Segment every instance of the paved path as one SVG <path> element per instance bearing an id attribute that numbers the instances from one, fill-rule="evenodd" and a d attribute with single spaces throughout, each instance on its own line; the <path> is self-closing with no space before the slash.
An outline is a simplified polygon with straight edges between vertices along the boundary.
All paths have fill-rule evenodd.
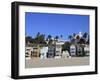
<path id="1" fill-rule="evenodd" d="M 52 58 L 44 59 L 30 59 L 32 60 L 26 59 L 25 63 L 26 61 L 25 66 L 27 68 L 31 68 L 44 67 L 53 67 L 66 66 L 76 66 L 85 65 L 89 65 L 89 57 L 74 57 L 70 58 L 64 58 L 56 59 Z"/>

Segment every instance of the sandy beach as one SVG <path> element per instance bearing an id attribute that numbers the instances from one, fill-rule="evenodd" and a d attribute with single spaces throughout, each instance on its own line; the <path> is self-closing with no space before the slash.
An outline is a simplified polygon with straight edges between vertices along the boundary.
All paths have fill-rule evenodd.
<path id="1" fill-rule="evenodd" d="M 54 58 L 40 59 L 34 59 L 36 58 L 30 59 L 26 59 L 25 62 L 25 68 L 33 68 L 46 67 L 54 67 L 67 66 L 76 66 L 89 65 L 89 57 L 73 57 L 69 58 L 61 58 L 57 59 L 59 58 L 54 59 Z"/>

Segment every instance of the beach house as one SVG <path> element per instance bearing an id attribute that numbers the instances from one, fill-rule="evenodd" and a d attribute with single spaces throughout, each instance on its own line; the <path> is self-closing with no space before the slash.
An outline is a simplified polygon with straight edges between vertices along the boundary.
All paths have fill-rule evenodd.
<path id="1" fill-rule="evenodd" d="M 48 48 L 47 46 L 43 46 L 45 47 L 41 47 L 40 52 L 40 59 L 46 59 L 47 58 Z"/>
<path id="2" fill-rule="evenodd" d="M 40 56 L 40 49 L 39 45 L 33 45 L 33 50 L 31 54 L 31 58 L 39 58 Z"/>
<path id="3" fill-rule="evenodd" d="M 62 54 L 62 45 L 65 43 L 62 41 L 57 41 L 55 44 L 55 58 L 61 58 Z"/>
<path id="4" fill-rule="evenodd" d="M 31 59 L 31 56 L 33 49 L 34 48 L 26 46 L 25 49 L 25 58 L 27 59 Z"/>
<path id="5" fill-rule="evenodd" d="M 55 54 L 55 45 L 49 45 L 48 47 L 47 58 L 54 58 Z"/>
<path id="6" fill-rule="evenodd" d="M 70 47 L 70 55 L 72 56 L 76 56 L 76 47 L 73 43 Z"/>
<path id="7" fill-rule="evenodd" d="M 90 50 L 89 45 L 85 45 L 84 50 L 86 56 L 89 56 L 89 52 L 90 54 L 89 50 L 89 48 Z"/>
<path id="8" fill-rule="evenodd" d="M 77 56 L 82 56 L 84 51 L 84 47 L 83 47 L 79 45 L 77 45 L 77 54 L 76 52 Z"/>

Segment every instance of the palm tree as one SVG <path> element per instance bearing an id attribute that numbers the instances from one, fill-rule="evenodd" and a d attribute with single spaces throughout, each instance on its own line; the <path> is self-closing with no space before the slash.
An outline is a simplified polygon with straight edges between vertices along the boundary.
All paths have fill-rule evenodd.
<path id="1" fill-rule="evenodd" d="M 73 35 L 69 35 L 69 37 L 68 37 L 72 43 L 75 43 L 76 38 L 75 40 L 75 38 L 76 34 L 74 33 Z"/>
<path id="2" fill-rule="evenodd" d="M 62 45 L 62 51 L 66 51 L 66 49 L 69 53 L 70 51 L 70 47 L 71 43 L 67 41 Z"/>
<path id="3" fill-rule="evenodd" d="M 40 36 L 40 32 L 38 32 L 36 36 L 38 36 L 36 37 Z"/>
<path id="4" fill-rule="evenodd" d="M 55 39 L 57 42 L 59 38 L 59 37 L 60 36 L 55 36 L 54 40 Z"/>
<path id="5" fill-rule="evenodd" d="M 90 38 L 88 34 L 88 40 L 87 38 L 86 44 L 88 44 L 89 46 L 90 40 L 89 38 Z"/>
<path id="6" fill-rule="evenodd" d="M 63 37 L 61 34 L 60 36 L 61 40 Z"/>
<path id="7" fill-rule="evenodd" d="M 76 34 L 74 32 L 73 34 L 73 38 L 75 38 Z"/>
<path id="8" fill-rule="evenodd" d="M 48 35 L 46 39 L 48 42 L 48 44 L 52 44 L 53 40 L 52 41 L 52 36 L 50 35 Z"/>
<path id="9" fill-rule="evenodd" d="M 85 39 L 81 38 L 78 43 L 80 44 L 84 44 L 85 43 Z"/>
<path id="10" fill-rule="evenodd" d="M 26 44 L 31 43 L 33 42 L 33 38 L 30 36 L 26 36 L 25 39 Z"/>
<path id="11" fill-rule="evenodd" d="M 38 37 L 38 42 L 41 44 L 46 44 L 45 40 L 45 36 L 46 35 L 42 34 Z"/>
<path id="12" fill-rule="evenodd" d="M 77 44 L 80 40 L 80 36 L 78 34 L 76 37 L 76 42 Z"/>
<path id="13" fill-rule="evenodd" d="M 83 39 L 84 37 L 86 39 L 88 35 L 89 34 L 85 32 L 83 35 Z"/>
<path id="14" fill-rule="evenodd" d="M 70 39 L 70 41 L 72 41 L 72 37 L 73 38 L 71 34 L 70 36 L 69 34 L 68 39 Z"/>
<path id="15" fill-rule="evenodd" d="M 86 42 L 88 37 L 88 33 L 85 32 L 83 35 L 83 39 L 85 40 L 85 44 Z"/>
<path id="16" fill-rule="evenodd" d="M 47 40 L 51 40 L 52 38 L 51 34 L 50 36 L 49 34 L 47 37 Z"/>
<path id="17" fill-rule="evenodd" d="M 45 34 L 40 34 L 39 31 L 33 41 L 33 43 L 38 44 L 46 44 L 45 39 Z"/>

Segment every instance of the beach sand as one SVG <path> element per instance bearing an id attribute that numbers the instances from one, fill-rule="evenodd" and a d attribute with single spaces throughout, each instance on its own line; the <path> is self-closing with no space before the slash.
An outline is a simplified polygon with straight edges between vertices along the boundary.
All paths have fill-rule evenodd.
<path id="1" fill-rule="evenodd" d="M 53 58 L 41 59 L 37 58 L 39 59 L 34 58 L 30 59 L 25 59 L 25 68 L 33 68 L 46 67 L 55 67 L 68 66 L 76 66 L 89 65 L 89 57 L 73 57 L 69 58 L 55 58 L 57 59 Z"/>

